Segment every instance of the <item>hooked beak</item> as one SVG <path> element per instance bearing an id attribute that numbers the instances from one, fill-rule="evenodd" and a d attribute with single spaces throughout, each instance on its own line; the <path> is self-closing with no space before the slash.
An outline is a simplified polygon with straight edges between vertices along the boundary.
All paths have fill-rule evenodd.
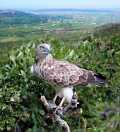
<path id="1" fill-rule="evenodd" d="M 43 50 L 44 55 L 45 54 L 48 54 L 52 51 L 50 49 L 46 48 Z"/>

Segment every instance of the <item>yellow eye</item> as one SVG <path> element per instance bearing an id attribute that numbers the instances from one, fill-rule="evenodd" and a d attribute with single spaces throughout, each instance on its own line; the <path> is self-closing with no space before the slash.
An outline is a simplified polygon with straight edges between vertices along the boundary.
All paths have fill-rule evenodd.
<path id="1" fill-rule="evenodd" d="M 41 46 L 40 49 L 43 50 L 45 48 Z"/>

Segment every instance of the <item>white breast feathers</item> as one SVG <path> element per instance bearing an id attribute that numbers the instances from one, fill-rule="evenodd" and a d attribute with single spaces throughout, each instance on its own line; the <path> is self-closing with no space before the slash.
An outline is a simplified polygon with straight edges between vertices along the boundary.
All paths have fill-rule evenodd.
<path id="1" fill-rule="evenodd" d="M 60 98 L 66 97 L 65 98 L 68 103 L 70 103 L 73 95 L 73 87 L 67 87 L 63 88 L 60 88 L 60 93 L 59 91 L 58 95 Z"/>

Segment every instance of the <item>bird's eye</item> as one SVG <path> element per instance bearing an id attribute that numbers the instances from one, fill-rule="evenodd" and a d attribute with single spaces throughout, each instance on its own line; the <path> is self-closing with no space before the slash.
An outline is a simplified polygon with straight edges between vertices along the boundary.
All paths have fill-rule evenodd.
<path id="1" fill-rule="evenodd" d="M 41 46 L 40 45 L 40 49 L 43 50 L 45 48 Z"/>

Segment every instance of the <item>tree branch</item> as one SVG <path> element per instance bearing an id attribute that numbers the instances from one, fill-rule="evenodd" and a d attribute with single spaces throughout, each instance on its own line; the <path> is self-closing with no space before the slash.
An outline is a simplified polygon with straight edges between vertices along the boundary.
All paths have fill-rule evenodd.
<path id="1" fill-rule="evenodd" d="M 60 118 L 62 118 L 68 116 L 78 115 L 79 113 L 79 115 L 82 114 L 82 108 L 78 108 L 77 110 L 71 110 L 76 107 L 78 106 L 76 105 L 80 103 L 77 102 L 78 98 L 78 97 L 76 93 L 75 92 L 72 98 L 71 103 L 67 105 L 64 109 L 62 108 L 58 109 L 55 113 L 55 111 L 57 107 L 58 106 L 51 101 L 47 101 L 45 97 L 46 96 L 41 96 L 41 101 L 42 103 L 45 107 L 48 113 L 52 120 L 53 124 L 58 126 L 62 128 L 63 132 L 70 132 L 70 129 L 67 123 L 67 122 Z"/>

